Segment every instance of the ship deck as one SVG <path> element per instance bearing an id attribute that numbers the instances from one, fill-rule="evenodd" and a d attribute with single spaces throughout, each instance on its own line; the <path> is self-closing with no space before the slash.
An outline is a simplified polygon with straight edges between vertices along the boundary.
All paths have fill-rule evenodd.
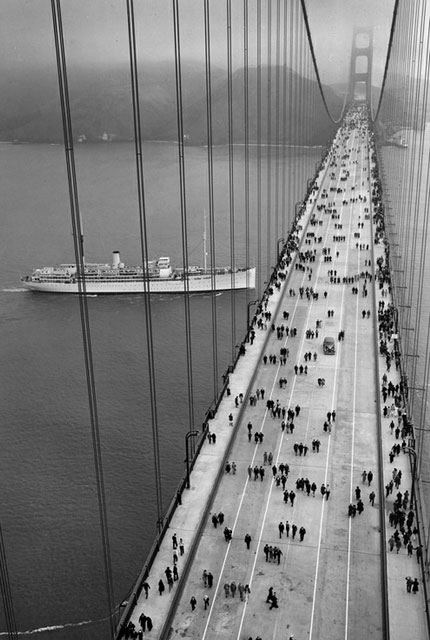
<path id="1" fill-rule="evenodd" d="M 388 541 L 394 531 L 388 520 L 397 491 L 385 497 L 385 487 L 396 469 L 403 471 L 399 492 L 411 491 L 411 467 L 409 455 L 401 453 L 390 464 L 389 453 L 396 439 L 390 428 L 391 416 L 384 418 L 380 384 L 384 374 L 397 385 L 400 373 L 378 353 L 378 307 L 391 301 L 388 287 L 375 286 L 374 272 L 377 258 L 384 255 L 384 243 L 375 244 L 369 180 L 372 168 L 365 139 L 352 129 L 347 136 L 338 138 L 338 159 L 346 152 L 350 156 L 346 167 L 324 165 L 319 177 L 320 191 L 308 204 L 301 220 L 301 251 L 315 251 L 315 261 L 300 262 L 296 254 L 284 280 L 279 278 L 267 305 L 272 320 L 254 325 L 255 335 L 230 377 L 231 396 L 226 395 L 208 429 L 216 435 L 216 443 L 205 442 L 191 475 L 190 489 L 185 491 L 147 579 L 150 589 L 147 599 L 143 590 L 138 597 L 130 618 L 138 630 L 140 615 L 150 616 L 153 626 L 143 637 L 212 639 L 283 638 L 333 640 L 428 638 L 420 565 L 416 556 L 417 539 L 413 539 L 414 552 L 410 558 L 405 547 L 389 552 Z M 286 409 L 300 407 L 292 433 L 280 427 L 282 418 L 273 418 L 267 407 L 268 398 Z M 178 554 L 178 579 L 169 590 L 165 569 L 173 566 L 172 535 L 184 541 L 184 555 Z M 285 503 L 283 488 L 276 483 L 280 462 L 290 465 L 285 489 L 296 494 L 293 504 Z M 306 529 L 303 541 L 278 529 L 280 521 Z M 249 596 L 225 595 L 225 584 L 249 585 Z M 286 364 L 264 362 L 264 355 L 278 355 L 282 346 L 290 350 Z M 296 487 L 297 478 L 307 478 L 318 486 L 314 496 Z M 357 486 L 365 509 L 354 517 L 347 516 L 349 503 L 357 504 Z M 335 338 L 336 354 L 324 355 L 322 342 L 328 336 Z M 415 594 L 406 591 L 406 576 L 419 579 L 419 591 Z M 280 548 L 282 556 L 266 560 L 265 545 Z M 266 602 L 270 587 L 276 592 L 278 608 Z M 289 326 L 289 335 L 271 330 L 271 324 Z M 309 446 L 305 456 L 294 452 L 295 442 Z M 211 516 L 223 511 L 224 523 L 215 527 Z M 319 297 L 300 295 L 299 290 L 311 286 Z M 213 586 L 204 586 L 203 571 L 213 574 Z M 265 469 L 264 479 L 254 479 L 254 466 Z M 265 397 L 249 402 L 257 389 L 265 389 Z M 374 472 L 371 485 L 361 477 L 364 470 Z M 328 499 L 320 493 L 322 483 L 331 490 Z M 372 281 L 366 280 L 355 275 L 365 272 L 372 273 Z M 161 596 L 157 591 L 160 578 L 167 588 Z M 231 529 L 232 540 L 225 541 L 224 527 Z M 336 414 L 326 431 L 327 412 Z M 263 443 L 255 443 L 254 433 L 263 433 Z M 274 455 L 272 465 L 265 463 L 265 453 Z M 320 440 L 319 453 L 312 449 L 314 440 Z M 252 537 L 249 550 L 244 540 L 246 533 Z M 368 498 L 372 490 L 376 494 L 373 506 Z M 325 212 L 331 202 L 336 214 Z M 196 609 L 192 610 L 190 599 L 196 597 Z M 307 365 L 307 373 L 294 370 Z M 253 424 L 250 441 L 247 424 Z M 205 609 L 204 596 L 210 600 Z M 288 380 L 281 387 L 280 378 Z"/>

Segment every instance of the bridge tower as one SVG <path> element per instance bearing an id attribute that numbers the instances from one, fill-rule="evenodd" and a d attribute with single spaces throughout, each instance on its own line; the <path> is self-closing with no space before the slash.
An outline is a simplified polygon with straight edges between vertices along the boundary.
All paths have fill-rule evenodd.
<path id="1" fill-rule="evenodd" d="M 370 102 L 371 94 L 372 62 L 373 63 L 373 27 L 354 27 L 351 55 L 350 78 L 349 83 L 349 103 L 358 101 L 362 102 Z"/>

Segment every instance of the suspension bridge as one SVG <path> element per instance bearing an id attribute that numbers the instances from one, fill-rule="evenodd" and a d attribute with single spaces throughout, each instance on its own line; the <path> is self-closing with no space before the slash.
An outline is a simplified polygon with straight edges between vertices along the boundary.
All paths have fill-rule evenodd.
<path id="1" fill-rule="evenodd" d="M 379 88 L 374 86 L 374 31 L 365 25 L 351 28 L 349 79 L 337 94 L 323 83 L 311 17 L 305 1 L 225 3 L 225 103 L 220 111 L 213 88 L 213 5 L 203 0 L 201 26 L 204 63 L 204 143 L 206 154 L 210 264 L 217 265 L 217 205 L 215 195 L 214 156 L 221 112 L 224 117 L 228 164 L 224 190 L 228 195 L 228 241 L 231 265 L 237 264 L 237 236 L 245 237 L 245 264 L 257 266 L 258 285 L 241 299 L 231 292 L 230 362 L 220 362 L 217 293 L 210 295 L 211 321 L 207 365 L 213 372 L 211 403 L 204 417 L 195 416 L 192 319 L 189 290 L 183 294 L 187 416 L 185 472 L 167 509 L 163 504 L 158 398 L 151 296 L 145 296 L 144 309 L 157 518 L 157 538 L 128 594 L 118 594 L 111 559 L 111 545 L 89 307 L 84 289 L 78 296 L 86 375 L 105 581 L 106 619 L 105 637 L 192 638 L 428 638 L 430 625 L 428 603 L 429 492 L 427 395 L 430 334 L 427 263 L 429 148 L 426 121 L 430 64 L 428 30 L 429 8 L 424 0 L 409 5 L 393 1 Z M 60 0 L 52 0 L 51 5 L 76 267 L 83 271 L 85 238 L 80 211 L 72 105 L 69 92 L 67 50 Z M 189 267 L 187 150 L 189 143 L 183 67 L 186 39 L 181 2 L 172 0 L 172 31 L 181 243 L 184 273 Z M 133 0 L 126 0 L 126 12 L 142 265 L 148 260 L 147 212 L 139 60 L 138 15 Z M 8 637 L 19 637 L 7 565 L 7 546 L 1 537 L 2 591 Z M 298 145 L 312 144 L 318 135 L 325 137 L 320 160 L 311 171 L 306 154 L 288 174 L 284 170 Z M 243 193 L 239 195 L 236 157 L 239 144 L 243 155 Z M 251 156 L 257 169 L 251 174 Z"/>

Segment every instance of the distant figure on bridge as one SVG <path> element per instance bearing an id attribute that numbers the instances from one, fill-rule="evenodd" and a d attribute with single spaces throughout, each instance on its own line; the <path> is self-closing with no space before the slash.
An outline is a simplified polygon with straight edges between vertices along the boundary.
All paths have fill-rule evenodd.
<path id="1" fill-rule="evenodd" d="M 224 536 L 226 541 L 229 542 L 231 541 L 232 537 L 232 531 L 230 528 L 226 527 L 224 529 Z"/>

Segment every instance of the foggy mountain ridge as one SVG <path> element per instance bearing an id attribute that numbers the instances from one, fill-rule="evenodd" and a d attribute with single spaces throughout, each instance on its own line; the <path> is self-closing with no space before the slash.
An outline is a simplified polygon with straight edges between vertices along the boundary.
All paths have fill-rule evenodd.
<path id="1" fill-rule="evenodd" d="M 100 141 L 104 133 L 113 141 L 124 141 L 133 139 L 133 124 L 129 67 L 125 65 L 112 68 L 76 68 L 68 70 L 68 79 L 74 138 L 83 136 L 90 142 Z M 61 117 L 55 69 L 41 70 L 3 74 L 0 96 L 0 140 L 21 142 L 56 143 L 63 141 Z M 144 140 L 177 141 L 177 125 L 175 76 L 173 63 L 160 62 L 147 65 L 139 70 L 139 94 L 141 109 L 142 136 Z M 293 97 L 295 83 L 302 82 L 308 84 L 307 90 L 313 104 L 318 105 L 317 118 L 312 113 L 312 108 L 302 104 L 296 99 L 286 101 L 286 123 L 278 122 L 279 138 L 286 143 L 311 145 L 326 144 L 333 131 L 333 126 L 324 114 L 321 100 L 316 82 L 300 78 L 294 71 L 286 70 L 287 97 L 291 89 Z M 207 144 L 205 68 L 203 64 L 184 62 L 182 66 L 183 114 L 184 132 L 190 145 Z M 211 68 L 213 144 L 222 145 L 228 142 L 227 76 L 224 69 Z M 232 76 L 232 102 L 234 142 L 243 143 L 245 139 L 244 106 L 244 69 L 237 69 Z M 251 66 L 248 71 L 249 142 L 257 142 L 257 69 Z M 267 94 L 267 67 L 261 67 L 261 132 L 263 141 L 267 140 L 268 99 Z M 271 140 L 275 143 L 276 105 L 276 68 L 271 69 Z M 329 87 L 324 87 L 325 96 L 330 110 L 336 118 L 342 107 L 342 96 Z M 281 113 L 284 69 L 280 67 L 278 77 L 281 89 L 280 108 Z"/>

